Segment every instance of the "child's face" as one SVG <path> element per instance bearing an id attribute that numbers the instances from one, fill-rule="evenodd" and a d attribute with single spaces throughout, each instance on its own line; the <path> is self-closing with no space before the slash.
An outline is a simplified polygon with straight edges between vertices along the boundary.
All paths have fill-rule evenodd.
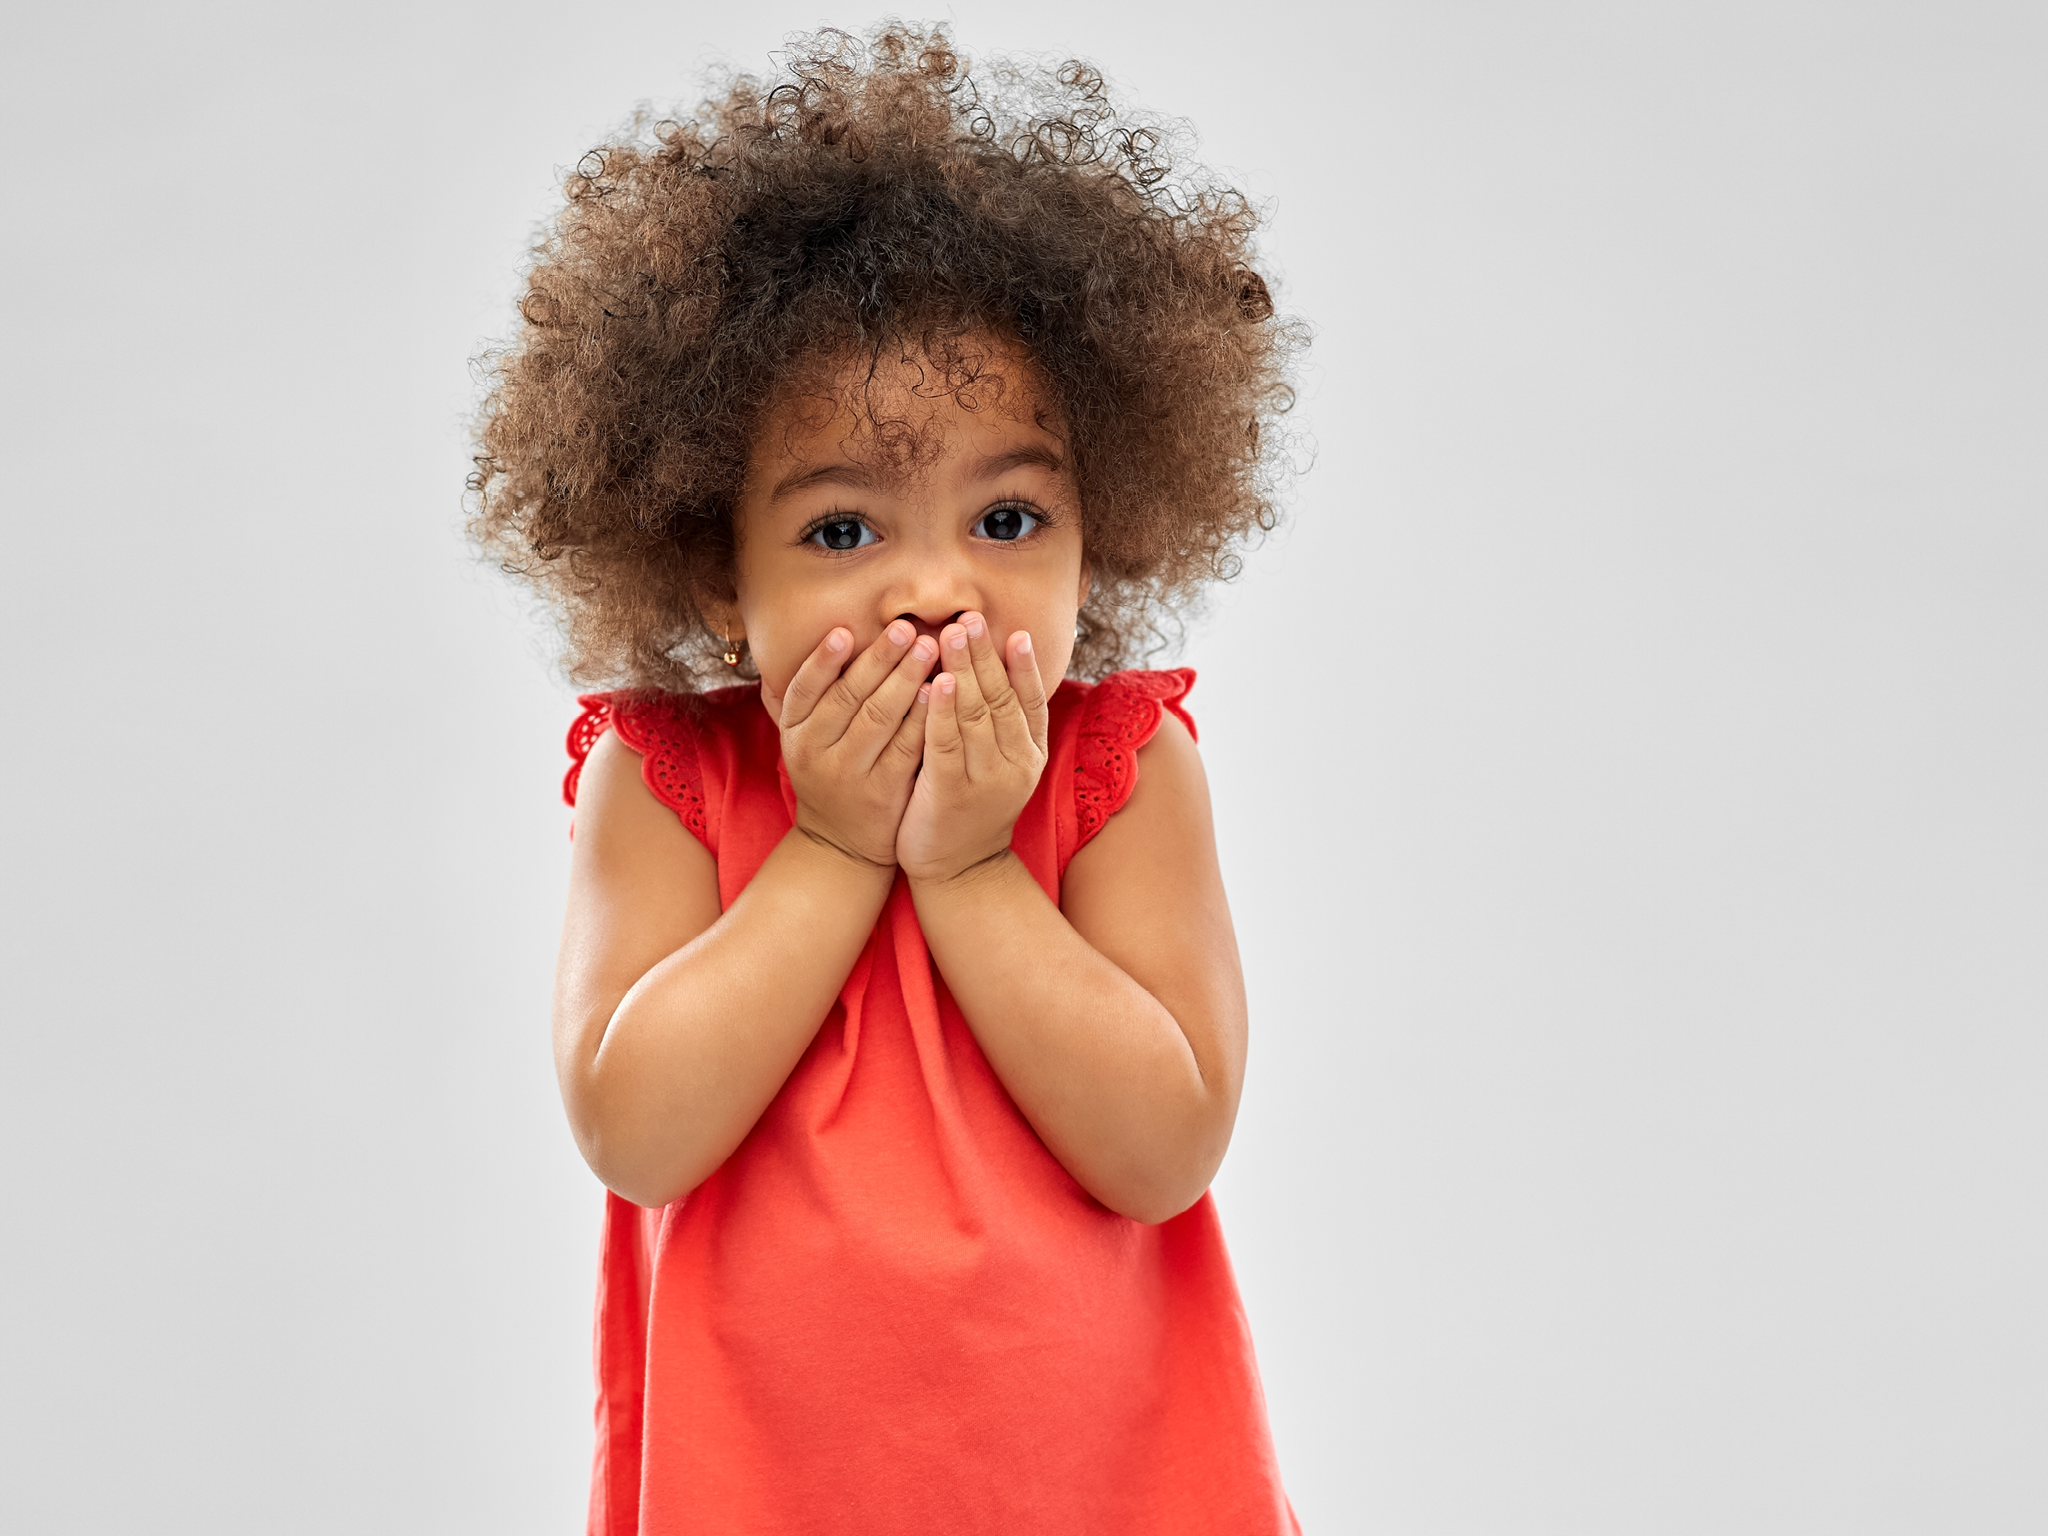
<path id="1" fill-rule="evenodd" d="M 1087 592 L 1078 497 L 1065 449 L 1023 353 L 991 344 L 986 355 L 1001 384 L 979 383 L 968 397 L 974 409 L 929 384 L 937 370 L 887 354 L 866 392 L 867 411 L 806 396 L 771 414 L 756 439 L 737 513 L 737 608 L 729 633 L 746 639 L 771 699 L 779 702 L 798 667 L 836 625 L 851 630 L 856 655 L 900 616 L 932 636 L 965 611 L 981 612 L 1000 647 L 1017 631 L 1029 632 L 1046 688 L 1057 685 L 1071 658 L 1077 614 Z"/>

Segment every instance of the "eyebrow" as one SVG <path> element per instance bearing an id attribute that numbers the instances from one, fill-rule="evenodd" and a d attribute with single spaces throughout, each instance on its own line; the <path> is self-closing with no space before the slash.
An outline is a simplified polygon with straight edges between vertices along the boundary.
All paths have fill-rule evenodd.
<path id="1" fill-rule="evenodd" d="M 1014 469 L 1029 466 L 1036 466 L 1056 474 L 1064 469 L 1065 463 L 1058 451 L 1050 446 L 1033 444 L 1020 446 L 1002 453 L 983 456 L 973 466 L 972 478 L 978 481 L 997 478 Z"/>
<path id="2" fill-rule="evenodd" d="M 863 490 L 873 489 L 875 481 L 869 470 L 855 463 L 840 462 L 818 465 L 800 465 L 779 479 L 769 492 L 768 500 L 772 503 L 817 485 L 840 485 Z M 969 478 L 976 482 L 994 479 L 1018 468 L 1034 465 L 1053 473 L 1060 473 L 1066 465 L 1057 450 L 1048 445 L 1021 445 L 1001 453 L 985 455 L 974 461 Z"/>
<path id="3" fill-rule="evenodd" d="M 816 485 L 837 484 L 859 489 L 872 489 L 872 478 L 863 467 L 851 463 L 798 466 L 778 480 L 769 493 L 771 503 Z"/>

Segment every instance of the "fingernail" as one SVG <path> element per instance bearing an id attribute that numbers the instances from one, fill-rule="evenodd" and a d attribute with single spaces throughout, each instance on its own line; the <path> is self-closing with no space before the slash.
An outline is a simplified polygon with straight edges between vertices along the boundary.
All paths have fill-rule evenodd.
<path id="1" fill-rule="evenodd" d="M 920 702 L 928 702 L 931 690 L 929 684 L 921 685 L 918 691 L 918 698 Z"/>
<path id="2" fill-rule="evenodd" d="M 889 626 L 887 633 L 893 644 L 905 645 L 910 642 L 915 632 L 911 626 L 901 621 L 896 621 Z"/>
<path id="3" fill-rule="evenodd" d="M 930 661 L 936 654 L 936 645 L 928 638 L 920 638 L 913 647 L 912 654 L 920 661 Z"/>
<path id="4" fill-rule="evenodd" d="M 979 639 L 985 631 L 985 622 L 979 614 L 968 614 L 963 621 L 966 630 L 969 635 Z"/>
<path id="5" fill-rule="evenodd" d="M 948 644 L 955 650 L 965 649 L 967 643 L 967 636 L 963 629 L 949 633 Z"/>
<path id="6" fill-rule="evenodd" d="M 941 673 L 936 680 L 936 686 L 941 693 L 950 694 L 955 690 L 955 679 L 951 673 Z"/>
<path id="7" fill-rule="evenodd" d="M 1019 655 L 1028 655 L 1032 649 L 1031 640 L 1027 632 L 1019 635 L 1016 646 L 1016 650 Z"/>
<path id="8" fill-rule="evenodd" d="M 850 640 L 850 636 L 845 630 L 835 629 L 827 636 L 826 643 L 828 650 L 836 653 L 846 650 Z"/>

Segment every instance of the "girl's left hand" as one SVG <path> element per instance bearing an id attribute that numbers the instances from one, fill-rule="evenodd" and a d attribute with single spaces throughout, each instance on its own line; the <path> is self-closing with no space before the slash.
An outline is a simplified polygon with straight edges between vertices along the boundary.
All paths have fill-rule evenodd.
<path id="1" fill-rule="evenodd" d="M 926 685 L 929 695 L 923 762 L 897 834 L 896 862 L 914 882 L 945 881 L 1008 850 L 1014 825 L 1036 787 L 1047 760 L 1048 707 L 1028 633 L 1015 633 L 999 656 L 981 613 L 970 611 L 941 631 L 939 663 L 943 670 Z"/>

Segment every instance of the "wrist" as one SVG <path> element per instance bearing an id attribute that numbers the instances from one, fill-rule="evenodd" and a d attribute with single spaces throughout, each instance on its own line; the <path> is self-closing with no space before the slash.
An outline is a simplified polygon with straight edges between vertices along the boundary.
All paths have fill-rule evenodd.
<path id="1" fill-rule="evenodd" d="M 914 869 L 906 867 L 904 871 L 914 894 L 937 894 L 970 891 L 1009 879 L 1013 870 L 1022 870 L 1023 866 L 1010 847 L 1006 846 L 956 867 L 933 866 Z"/>
<path id="2" fill-rule="evenodd" d="M 878 860 L 823 830 L 800 823 L 793 826 L 786 841 L 802 851 L 807 860 L 838 875 L 878 882 L 885 886 L 893 881 L 897 868 L 893 860 Z"/>
<path id="3" fill-rule="evenodd" d="M 793 831 L 820 850 L 862 868 L 893 873 L 896 863 L 893 843 L 878 849 L 869 849 L 862 841 L 846 837 L 806 813 L 806 808 L 800 804 L 793 822 Z"/>

